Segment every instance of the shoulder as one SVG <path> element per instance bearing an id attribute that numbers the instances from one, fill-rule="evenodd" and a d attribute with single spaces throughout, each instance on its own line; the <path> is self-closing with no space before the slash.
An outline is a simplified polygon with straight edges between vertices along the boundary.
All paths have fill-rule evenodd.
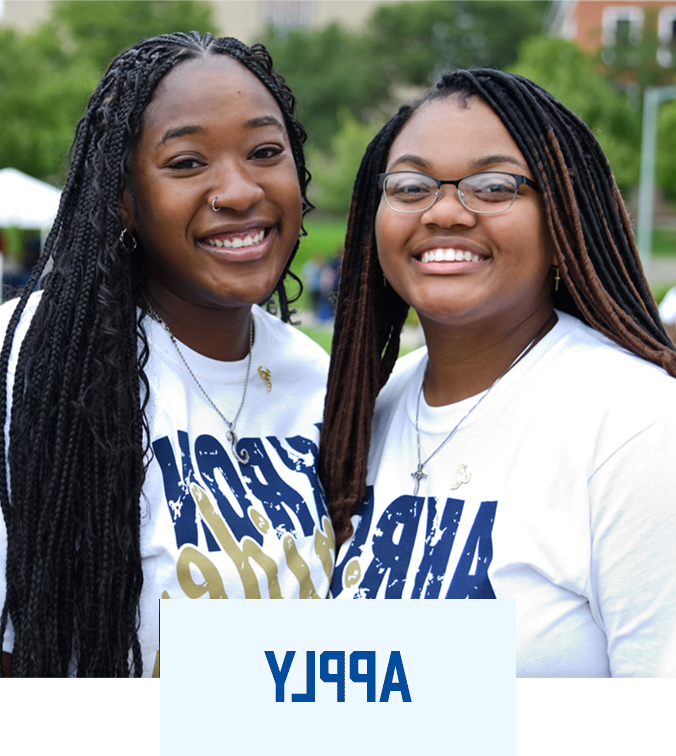
<path id="1" fill-rule="evenodd" d="M 577 377 L 576 382 L 583 381 L 589 387 L 602 381 L 605 389 L 616 387 L 624 393 L 625 399 L 631 397 L 626 392 L 633 386 L 643 386 L 643 394 L 647 385 L 661 387 L 668 392 L 676 392 L 676 380 L 662 368 L 624 349 L 604 335 L 573 317 L 559 312 L 562 329 L 560 341 L 561 353 L 575 368 L 584 366 L 585 372 Z"/>
<path id="2" fill-rule="evenodd" d="M 376 402 L 376 412 L 391 411 L 392 407 L 397 404 L 406 393 L 406 390 L 412 381 L 417 377 L 422 365 L 427 361 L 427 348 L 424 346 L 398 359 L 386 384 L 381 391 Z"/>
<path id="3" fill-rule="evenodd" d="M 564 316 L 563 321 L 562 336 L 552 349 L 555 357 L 549 365 L 551 378 L 557 400 L 573 415 L 586 417 L 589 424 L 595 416 L 606 426 L 613 429 L 618 438 L 636 433 L 659 421 L 666 421 L 673 428 L 676 421 L 676 380 L 661 368 L 625 350 L 600 333 L 570 316 Z"/>
<path id="4" fill-rule="evenodd" d="M 329 362 L 329 356 L 325 350 L 296 327 L 282 321 L 256 305 L 253 309 L 255 328 L 265 328 L 271 348 L 287 365 L 287 369 L 298 372 L 300 378 L 304 380 L 313 375 L 325 383 Z"/>

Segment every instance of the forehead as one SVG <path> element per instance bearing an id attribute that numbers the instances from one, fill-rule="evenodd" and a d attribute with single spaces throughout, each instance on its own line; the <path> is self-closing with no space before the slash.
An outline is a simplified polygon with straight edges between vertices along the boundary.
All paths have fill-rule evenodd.
<path id="1" fill-rule="evenodd" d="M 456 97 L 452 96 L 444 99 L 433 100 L 421 106 L 413 115 L 392 144 L 389 154 L 389 163 L 410 155 L 420 157 L 432 164 L 449 160 L 477 160 L 484 156 L 497 155 L 511 156 L 525 164 L 522 153 L 497 115 L 485 102 L 475 97 L 462 102 Z"/>
<path id="2" fill-rule="evenodd" d="M 182 62 L 168 73 L 160 83 L 144 115 L 144 130 L 152 127 L 165 128 L 173 122 L 184 121 L 187 117 L 196 122 L 202 117 L 221 117 L 246 113 L 247 119 L 262 115 L 275 115 L 280 122 L 284 123 L 281 111 L 274 98 L 258 78 L 242 64 L 227 55 L 212 55 Z"/>

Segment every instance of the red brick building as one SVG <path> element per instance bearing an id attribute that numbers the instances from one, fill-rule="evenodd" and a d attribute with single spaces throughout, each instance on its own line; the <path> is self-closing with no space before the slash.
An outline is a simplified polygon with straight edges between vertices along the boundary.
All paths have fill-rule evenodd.
<path id="1" fill-rule="evenodd" d="M 648 31 L 658 36 L 657 59 L 663 67 L 672 67 L 676 62 L 676 2 L 657 2 L 653 0 L 617 0 L 610 2 L 603 0 L 568 0 L 558 4 L 552 22 L 551 33 L 558 35 L 575 42 L 583 49 L 591 52 L 603 47 L 611 49 L 617 44 L 627 42 L 638 43 Z M 654 24 L 656 28 L 648 30 L 646 24 Z"/>

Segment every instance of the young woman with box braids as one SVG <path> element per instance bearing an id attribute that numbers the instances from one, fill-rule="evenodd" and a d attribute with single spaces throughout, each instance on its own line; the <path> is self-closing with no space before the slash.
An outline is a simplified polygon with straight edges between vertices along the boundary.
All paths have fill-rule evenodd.
<path id="1" fill-rule="evenodd" d="M 0 528 L 3 670 L 14 676 L 138 676 L 158 670 L 158 598 L 324 597 L 333 562 L 332 535 L 316 473 L 316 453 L 327 358 L 319 348 L 288 325 L 291 314 L 284 284 L 301 232 L 309 177 L 303 157 L 304 130 L 294 116 L 294 97 L 263 47 L 192 32 L 168 34 L 140 42 L 111 62 L 76 129 L 69 174 L 56 220 L 29 283 L 20 298 L 0 308 L 2 332 L 0 410 L 7 467 L 1 465 L 0 494 L 4 527 Z M 281 320 L 253 304 L 277 299 Z M 53 266 L 40 293 L 31 294 L 52 259 Z M 253 559 L 267 575 L 261 579 L 250 565 Z"/>
<path id="2" fill-rule="evenodd" d="M 516 598 L 517 611 L 517 673 L 522 676 L 676 675 L 676 567 L 674 563 L 676 467 L 676 357 L 643 274 L 628 217 L 605 155 L 589 128 L 546 91 L 523 77 L 487 69 L 450 72 L 420 102 L 402 107 L 367 147 L 355 184 L 347 232 L 320 449 L 320 470 L 340 550 L 331 588 L 334 598 Z M 417 311 L 427 346 L 397 361 L 400 335 L 410 306 Z"/>

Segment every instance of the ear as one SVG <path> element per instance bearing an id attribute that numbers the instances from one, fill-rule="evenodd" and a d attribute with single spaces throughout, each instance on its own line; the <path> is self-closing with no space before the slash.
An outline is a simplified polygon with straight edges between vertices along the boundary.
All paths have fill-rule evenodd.
<path id="1" fill-rule="evenodd" d="M 132 196 L 128 186 L 125 186 L 118 201 L 118 208 L 121 215 L 122 227 L 131 233 L 134 229 L 136 224 L 135 219 L 134 204 Z"/>

